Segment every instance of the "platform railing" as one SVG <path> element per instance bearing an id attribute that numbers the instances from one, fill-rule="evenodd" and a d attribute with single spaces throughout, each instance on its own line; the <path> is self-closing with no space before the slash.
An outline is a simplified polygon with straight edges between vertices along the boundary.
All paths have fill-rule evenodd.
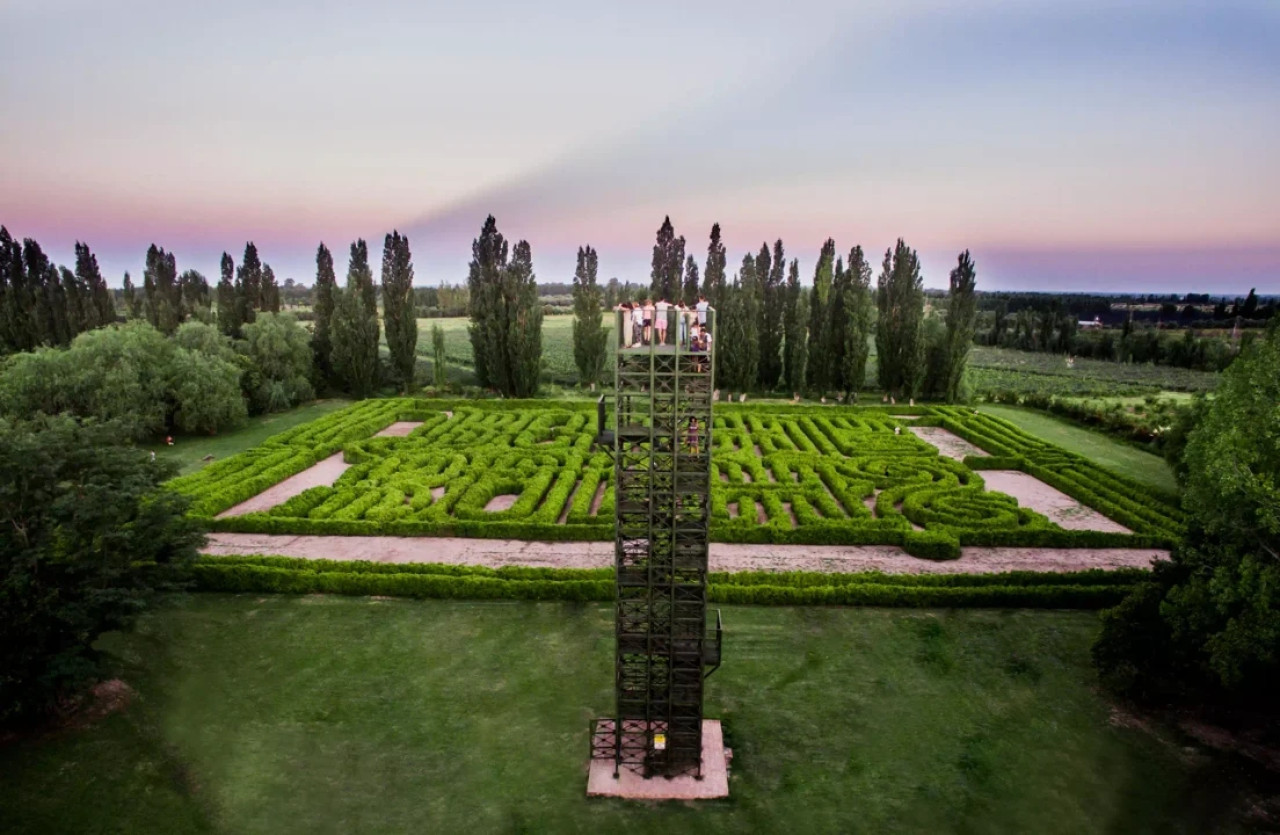
<path id="1" fill-rule="evenodd" d="M 620 350 L 635 350 L 672 348 L 680 352 L 701 351 L 697 337 L 705 332 L 714 339 L 716 312 L 713 307 L 707 306 L 700 310 L 694 307 L 684 308 L 668 305 L 664 309 L 655 304 L 651 315 L 644 316 L 649 307 L 637 302 L 635 308 L 619 307 L 614 309 L 615 347 Z M 649 321 L 649 326 L 644 326 L 643 321 Z"/>

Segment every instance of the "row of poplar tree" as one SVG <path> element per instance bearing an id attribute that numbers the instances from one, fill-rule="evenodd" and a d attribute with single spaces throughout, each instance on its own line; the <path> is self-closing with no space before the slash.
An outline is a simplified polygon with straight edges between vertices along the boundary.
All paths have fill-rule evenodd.
<path id="1" fill-rule="evenodd" d="M 945 317 L 927 316 L 918 255 L 901 240 L 887 252 L 874 290 L 871 268 L 860 245 L 841 256 L 830 238 L 821 249 L 811 287 L 801 287 L 797 260 L 787 261 L 782 240 L 745 255 L 731 280 L 719 225 L 713 225 L 703 272 L 667 217 L 656 234 L 648 295 L 692 306 L 703 295 L 717 311 L 717 375 L 721 386 L 732 391 L 833 393 L 853 397 L 864 387 L 872 338 L 876 342 L 878 386 L 892 396 L 962 399 L 963 372 L 976 315 L 974 266 L 966 250 L 952 272 Z M 337 284 L 332 254 L 322 242 L 316 256 L 313 345 L 317 378 L 361 398 L 389 383 L 406 392 L 413 386 L 418 333 L 409 239 L 395 231 L 384 238 L 380 295 L 375 286 L 365 240 L 351 243 L 345 288 Z M 542 317 L 530 245 L 524 239 L 511 246 L 490 215 L 473 243 L 468 277 L 470 336 L 477 382 L 507 396 L 524 397 L 537 393 L 542 369 Z M 44 345 L 67 345 L 76 334 L 117 319 L 111 294 L 87 245 L 76 243 L 76 270 L 53 266 L 34 240 L 16 241 L 0 227 L 0 348 L 9 353 Z M 223 252 L 216 289 L 194 269 L 178 274 L 174 255 L 154 245 L 148 249 L 141 293 L 126 273 L 122 297 L 128 318 L 144 318 L 167 336 L 188 319 L 211 322 L 232 339 L 261 312 L 279 312 L 280 290 L 272 270 L 249 241 L 239 265 Z M 598 254 L 589 246 L 579 249 L 573 285 L 574 310 L 573 351 L 582 384 L 598 384 L 608 362 L 606 303 L 621 300 L 598 283 Z M 433 334 L 437 383 L 443 383 L 443 333 Z M 385 369 L 378 356 L 383 327 L 390 359 Z"/>
<path id="2" fill-rule="evenodd" d="M 811 287 L 801 286 L 798 260 L 787 261 L 783 241 L 762 245 L 758 253 L 746 253 L 731 281 L 726 274 L 727 258 L 719 224 L 713 225 L 703 272 L 667 217 L 658 230 L 653 251 L 648 297 L 692 306 L 704 296 L 716 311 L 716 373 L 719 386 L 732 391 L 803 392 L 854 397 L 865 386 L 872 338 L 876 344 L 878 385 L 886 394 L 904 398 L 928 396 L 954 401 L 962 399 L 964 371 L 976 321 L 975 268 L 968 251 L 961 253 L 951 274 L 945 316 L 927 316 L 918 254 L 901 240 L 885 253 L 876 286 L 872 289 L 872 269 L 861 246 L 853 246 L 846 257 L 837 254 L 835 240 L 827 239 L 820 252 Z M 611 285 L 602 291 L 597 282 L 597 255 L 592 248 L 579 249 L 574 285 L 574 351 L 582 382 L 595 384 L 603 371 L 607 338 L 599 323 L 602 307 L 633 299 L 632 288 Z"/>

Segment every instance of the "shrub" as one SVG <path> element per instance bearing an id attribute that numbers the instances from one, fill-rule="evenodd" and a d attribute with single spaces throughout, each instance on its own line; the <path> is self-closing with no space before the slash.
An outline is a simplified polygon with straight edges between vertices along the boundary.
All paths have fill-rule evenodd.
<path id="1" fill-rule="evenodd" d="M 917 557 L 935 560 L 948 560 L 957 559 L 961 556 L 960 542 L 954 534 L 944 531 L 925 530 L 911 532 L 906 535 L 903 546 L 907 553 Z"/>
<path id="2" fill-rule="evenodd" d="M 170 587 L 194 558 L 204 536 L 184 514 L 188 500 L 157 486 L 172 470 L 132 447 L 121 445 L 119 428 L 109 425 L 84 426 L 62 416 L 22 424 L 0 418 L 0 583 L 0 723 L 35 720 L 75 696 L 97 673 L 97 655 L 91 646 L 101 633 L 127 626 L 157 589 Z"/>
<path id="3" fill-rule="evenodd" d="M 242 384 L 253 413 L 282 411 L 314 398 L 314 391 L 310 381 L 312 358 L 309 335 L 291 314 L 260 313 L 255 320 L 243 326 L 243 340 L 236 344 L 249 364 Z"/>

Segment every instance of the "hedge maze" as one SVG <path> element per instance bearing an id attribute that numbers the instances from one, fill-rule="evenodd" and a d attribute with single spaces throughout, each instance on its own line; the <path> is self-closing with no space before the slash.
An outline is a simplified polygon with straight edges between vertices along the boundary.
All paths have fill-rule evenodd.
<path id="1" fill-rule="evenodd" d="M 1024 433 L 1004 420 L 953 407 L 874 408 L 761 405 L 718 407 L 712 461 L 712 539 L 717 541 L 822 544 L 898 544 L 920 557 L 956 557 L 960 545 L 1166 547 L 1179 537 L 1183 521 L 1176 500 Z M 269 439 L 260 446 L 170 483 L 193 498 L 192 514 L 206 518 L 215 530 L 295 534 L 444 535 L 545 540 L 609 540 L 613 534 L 612 456 L 590 447 L 595 430 L 592 404 L 521 401 L 447 401 L 371 399 Z M 982 469 L 1021 469 L 1131 529 L 1132 534 L 1065 530 L 1006 495 L 983 490 Z M 268 511 L 214 519 L 219 513 L 340 451 L 350 467 L 332 486 L 313 487 Z M 942 426 L 991 454 L 952 461 L 906 430 L 905 414 L 915 415 L 914 425 Z M 422 422 L 405 437 L 372 437 L 394 421 Z"/>

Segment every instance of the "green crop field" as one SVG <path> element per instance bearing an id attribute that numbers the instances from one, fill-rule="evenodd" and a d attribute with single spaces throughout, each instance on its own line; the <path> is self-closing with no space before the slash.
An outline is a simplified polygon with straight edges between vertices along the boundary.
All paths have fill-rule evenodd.
<path id="1" fill-rule="evenodd" d="M 445 333 L 446 358 L 460 382 L 474 383 L 474 358 L 468 332 L 469 319 L 465 317 L 418 319 L 419 338 L 417 352 L 420 358 L 430 361 L 432 354 L 431 330 L 434 325 L 440 325 Z M 544 316 L 543 325 L 543 341 L 544 381 L 562 385 L 577 385 L 578 374 L 573 355 L 572 331 L 573 317 L 566 315 Z M 607 355 L 606 373 L 612 374 L 613 351 Z M 605 315 L 605 325 L 612 328 L 612 317 Z"/>
<path id="2" fill-rule="evenodd" d="M 708 681 L 707 714 L 723 720 L 733 755 L 729 800 L 691 804 L 649 804 L 585 798 L 588 722 L 612 709 L 612 608 L 605 604 L 428 602 L 318 596 L 197 595 L 146 616 L 134 634 L 108 636 L 99 644 L 137 695 L 128 708 L 89 727 L 0 746 L 0 830 L 5 832 L 236 833 L 885 832 L 1192 833 L 1248 831 L 1247 806 L 1268 787 L 1239 761 L 1199 751 L 1170 733 L 1127 722 L 1098 694 L 1087 651 L 1098 624 L 1092 613 L 727 607 L 726 664 Z"/>
<path id="3" fill-rule="evenodd" d="M 1210 391 L 1216 387 L 1220 377 L 1217 373 L 1150 364 L 1134 364 L 1077 358 L 1069 366 L 1067 356 L 1002 348 L 974 346 L 970 354 L 969 364 L 972 388 L 977 392 L 1004 390 L 1064 396 L 1139 396 L 1165 391 Z"/>
<path id="4" fill-rule="evenodd" d="M 1163 458 L 1118 442 L 1098 433 L 1072 425 L 1052 416 L 1029 409 L 999 405 L 983 405 L 980 411 L 1005 419 L 1023 430 L 1104 465 L 1116 472 L 1122 472 L 1144 483 L 1169 492 L 1177 491 L 1177 483 L 1170 468 Z"/>
<path id="5" fill-rule="evenodd" d="M 896 407 L 895 412 L 915 412 L 914 425 L 941 426 L 991 454 L 952 461 L 910 433 L 908 423 L 879 408 L 760 405 L 718 407 L 710 453 L 712 536 L 718 541 L 829 544 L 898 544 L 920 557 L 956 557 L 959 545 L 1130 546 L 1168 545 L 1180 534 L 1181 513 L 1172 497 L 1139 481 L 1113 473 L 1072 452 L 1032 436 L 1003 419 L 954 407 Z M 170 483 L 194 499 L 192 511 L 219 530 L 269 533 L 451 535 L 543 540 L 609 540 L 612 536 L 611 455 L 592 446 L 595 415 L 590 403 L 522 401 L 447 401 L 389 399 L 364 401 L 271 438 L 254 448 Z M 1133 534 L 1063 529 L 1004 494 L 983 490 L 982 469 L 1022 469 L 1126 526 Z M 332 486 L 315 486 L 268 511 L 214 519 L 217 514 L 340 451 L 351 466 Z M 422 422 L 407 437 L 371 437 L 395 420 Z M 510 496 L 508 508 L 489 507 L 498 496 Z"/>

